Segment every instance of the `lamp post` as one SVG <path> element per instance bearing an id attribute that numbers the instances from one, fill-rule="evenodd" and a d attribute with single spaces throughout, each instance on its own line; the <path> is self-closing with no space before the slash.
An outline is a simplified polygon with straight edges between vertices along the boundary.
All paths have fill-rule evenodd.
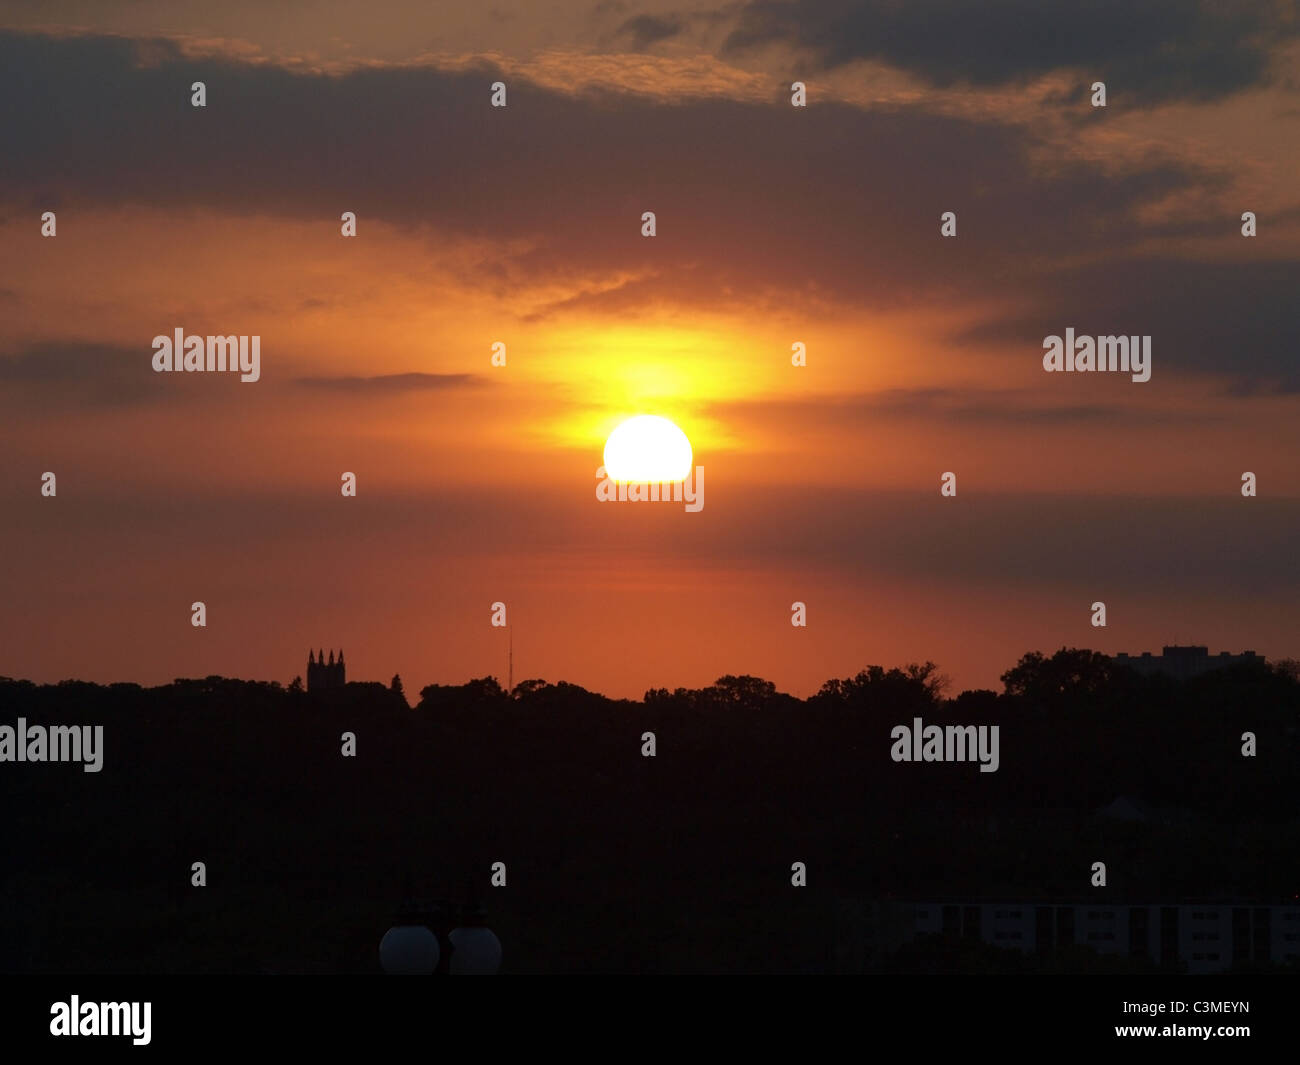
<path id="1" fill-rule="evenodd" d="M 462 909 L 460 925 L 449 932 L 448 939 L 451 949 L 449 963 L 449 972 L 454 975 L 495 975 L 499 969 L 502 958 L 502 946 L 498 938 L 486 925 L 486 913 L 482 906 L 472 905 Z"/>
<path id="2" fill-rule="evenodd" d="M 379 946 L 380 963 L 385 973 L 396 975 L 492 975 L 497 973 L 502 959 L 502 947 L 496 935 L 485 925 L 485 910 L 478 904 L 465 905 L 439 900 L 432 903 L 407 902 L 398 910 L 394 924 L 384 935 Z"/>

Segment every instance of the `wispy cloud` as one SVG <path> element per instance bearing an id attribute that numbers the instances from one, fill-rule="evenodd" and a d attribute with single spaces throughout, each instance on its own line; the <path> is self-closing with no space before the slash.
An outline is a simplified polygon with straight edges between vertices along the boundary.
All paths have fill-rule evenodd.
<path id="1" fill-rule="evenodd" d="M 34 397 L 39 397 L 39 406 L 119 407 L 158 400 L 168 393 L 150 366 L 151 350 L 146 346 L 138 348 L 75 340 L 51 340 L 31 344 L 11 354 L 0 356 L 0 381 L 6 385 L 7 406 L 28 410 Z"/>
<path id="2" fill-rule="evenodd" d="M 830 69 L 860 59 L 882 60 L 942 86 L 964 83 L 985 86 L 1020 82 L 1056 70 L 1078 68 L 1110 84 L 1129 106 L 1148 107 L 1173 99 L 1211 100 L 1257 85 L 1269 77 L 1271 52 L 1300 33 L 1291 5 L 1258 0 L 1224 4 L 1193 0 L 1096 0 L 1090 3 L 1026 3 L 1021 0 L 985 0 L 977 5 L 960 0 L 932 0 L 923 4 L 902 4 L 889 0 L 756 0 L 746 5 L 722 50 L 724 55 L 741 54 L 760 47 L 795 45 L 819 69 Z"/>
<path id="3" fill-rule="evenodd" d="M 1093 424 L 1127 425 L 1133 427 L 1161 424 L 1203 424 L 1224 419 L 1221 413 L 1179 409 L 1152 409 L 1149 405 L 1090 402 L 1061 403 L 1031 391 L 934 387 L 888 389 L 845 396 L 817 396 L 799 399 L 767 398 L 717 404 L 709 408 L 710 415 L 795 427 L 808 424 L 850 426 L 881 418 L 919 419 L 935 422 L 984 423 L 997 426 Z"/>
<path id="4" fill-rule="evenodd" d="M 295 379 L 296 385 L 325 390 L 366 394 L 393 393 L 427 391 L 440 391 L 482 386 L 488 383 L 482 376 L 470 374 L 438 374 L 412 372 L 406 373 L 372 376 L 303 377 Z"/>

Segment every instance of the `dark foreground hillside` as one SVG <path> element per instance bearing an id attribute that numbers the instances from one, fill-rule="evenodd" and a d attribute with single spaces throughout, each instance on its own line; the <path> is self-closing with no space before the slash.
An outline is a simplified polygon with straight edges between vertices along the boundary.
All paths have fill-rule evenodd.
<path id="1" fill-rule="evenodd" d="M 1109 898 L 1229 897 L 1281 901 L 1300 895 L 1299 686 L 1287 670 L 1242 666 L 1183 683 L 1138 676 L 1088 652 L 1029 655 L 1005 676 L 1006 690 L 940 698 L 932 668 L 870 669 L 801 702 L 752 677 L 725 677 L 707 690 L 648 693 L 644 702 L 614 701 L 572 686 L 523 683 L 510 698 L 490 679 L 424 690 L 416 707 L 383 684 L 356 684 L 315 696 L 269 684 L 210 677 L 156 688 L 0 681 L 0 724 L 103 724 L 104 770 L 87 774 L 76 764 L 0 764 L 5 830 L 0 856 L 0 970 L 26 972 L 375 972 L 377 943 L 406 895 L 482 900 L 505 949 L 504 971 L 821 971 L 834 967 L 843 900 L 945 897 L 1088 897 L 1091 862 L 1107 862 Z M 1000 767 L 892 762 L 890 729 L 919 717 L 925 722 L 1000 725 Z M 1097 814 L 1122 796 L 1150 813 L 1131 821 Z M 808 887 L 790 886 L 794 861 L 807 863 Z M 506 863 L 507 886 L 489 886 L 491 863 Z M 357 757 L 341 757 L 341 733 L 356 733 Z M 206 862 L 208 886 L 190 886 L 194 861 Z M 1242 757 L 1242 732 L 1256 733 L 1257 756 Z M 642 757 L 644 732 L 655 732 L 656 757 Z"/>

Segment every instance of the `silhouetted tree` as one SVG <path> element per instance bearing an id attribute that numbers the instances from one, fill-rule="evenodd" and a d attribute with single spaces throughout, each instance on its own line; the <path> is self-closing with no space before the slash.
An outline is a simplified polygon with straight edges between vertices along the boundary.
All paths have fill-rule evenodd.
<path id="1" fill-rule="evenodd" d="M 893 667 L 887 671 L 882 666 L 872 665 L 852 678 L 828 680 L 813 699 L 834 703 L 877 705 L 884 707 L 920 708 L 937 705 L 949 681 L 932 661 L 921 664 L 912 663 L 901 669 Z"/>
<path id="2" fill-rule="evenodd" d="M 65 916 L 67 889 L 99 916 L 105 951 L 93 963 L 150 971 L 255 970 L 259 965 L 374 968 L 375 869 L 391 880 L 402 872 L 392 855 L 413 855 L 414 875 L 431 883 L 483 866 L 489 843 L 508 825 L 515 862 L 541 869 L 558 854 L 603 902 L 581 914 L 593 934 L 576 942 L 559 925 L 512 948 L 526 969 L 617 971 L 632 957 L 711 970 L 729 962 L 767 970 L 824 957 L 831 932 L 813 895 L 807 907 L 726 899 L 732 868 L 758 868 L 792 849 L 825 855 L 825 881 L 839 897 L 1010 896 L 1045 900 L 1074 898 L 1091 861 L 1105 854 L 1115 897 L 1154 902 L 1192 895 L 1287 900 L 1300 893 L 1300 821 L 1291 814 L 1300 784 L 1300 683 L 1283 669 L 1239 665 L 1184 681 L 1118 668 L 1091 650 L 1026 655 L 1005 676 L 1008 694 L 971 690 L 940 702 L 943 678 L 932 664 L 866 668 L 801 702 L 760 677 L 728 675 L 701 689 L 651 688 L 642 706 L 561 683 L 523 682 L 527 703 L 512 702 L 494 677 L 424 688 L 414 714 L 382 683 L 355 684 L 314 697 L 305 731 L 301 676 L 288 688 L 213 676 L 156 686 L 0 681 L 1 723 L 103 721 L 111 727 L 106 773 L 52 772 L 41 766 L 0 766 L 0 804 L 22 810 L 0 855 L 0 893 L 27 901 L 0 911 L 0 971 L 29 926 L 43 930 L 38 952 L 19 953 L 16 965 L 71 972 L 87 958 L 84 930 Z M 220 908 L 179 936 L 156 923 L 154 885 L 174 881 L 177 903 L 190 895 L 175 858 L 237 834 L 243 861 L 269 875 L 248 878 L 241 906 Z M 930 724 L 1000 725 L 1001 765 L 997 772 L 892 762 L 890 729 L 919 715 Z M 897 971 L 1109 971 L 1139 964 L 1064 948 L 1048 960 L 965 942 L 916 944 L 888 963 Z M 286 881 L 303 869 L 317 880 L 321 909 L 285 932 L 280 905 Z M 1119 795 L 1144 799 L 1151 814 L 1133 822 L 1100 815 Z M 340 736 L 364 723 L 360 759 L 340 758 Z M 321 920 L 344 932 L 347 950 L 309 934 Z M 111 854 L 123 870 L 121 882 L 86 875 Z M 271 958 L 245 956 L 243 944 L 278 943 Z M 640 757 L 643 731 L 657 734 L 658 758 Z M 1242 758 L 1241 733 L 1258 736 L 1258 756 Z M 115 838 L 115 824 L 129 814 L 139 831 Z M 5 862 L 4 854 L 40 855 L 39 861 Z"/>
<path id="3" fill-rule="evenodd" d="M 1283 658 L 1275 661 L 1271 663 L 1273 670 L 1279 674 L 1288 678 L 1293 681 L 1300 682 L 1300 660 L 1289 658 Z"/>
<path id="4" fill-rule="evenodd" d="M 486 704 L 504 704 L 508 696 L 493 676 L 471 680 L 463 685 L 430 685 L 421 689 L 418 710 L 427 711 L 448 708 L 459 710 L 480 707 Z"/>
<path id="5" fill-rule="evenodd" d="M 515 698 L 526 698 L 539 690 L 547 687 L 547 682 L 543 679 L 535 678 L 521 681 L 515 687 L 511 695 Z"/>
<path id="6" fill-rule="evenodd" d="M 726 675 L 721 677 L 708 689 L 703 693 L 720 703 L 751 709 L 759 709 L 766 705 L 776 694 L 775 683 L 747 675 L 738 676 Z"/>
<path id="7" fill-rule="evenodd" d="M 1114 672 L 1108 656 L 1087 649 L 1062 648 L 1049 658 L 1038 652 L 1031 652 L 1023 656 L 1016 666 L 1001 675 L 1006 694 L 1034 700 L 1054 701 L 1063 696 L 1094 695 L 1110 685 Z"/>

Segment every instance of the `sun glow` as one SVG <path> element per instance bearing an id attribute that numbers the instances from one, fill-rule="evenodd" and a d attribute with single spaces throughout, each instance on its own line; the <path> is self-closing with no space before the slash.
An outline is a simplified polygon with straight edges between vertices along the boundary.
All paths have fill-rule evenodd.
<path id="1" fill-rule="evenodd" d="M 670 420 L 655 415 L 639 415 L 623 422 L 610 433 L 604 448 L 604 463 L 607 476 L 613 481 L 632 483 L 669 483 L 682 481 L 690 475 L 693 458 L 691 444 L 683 431 Z"/>

